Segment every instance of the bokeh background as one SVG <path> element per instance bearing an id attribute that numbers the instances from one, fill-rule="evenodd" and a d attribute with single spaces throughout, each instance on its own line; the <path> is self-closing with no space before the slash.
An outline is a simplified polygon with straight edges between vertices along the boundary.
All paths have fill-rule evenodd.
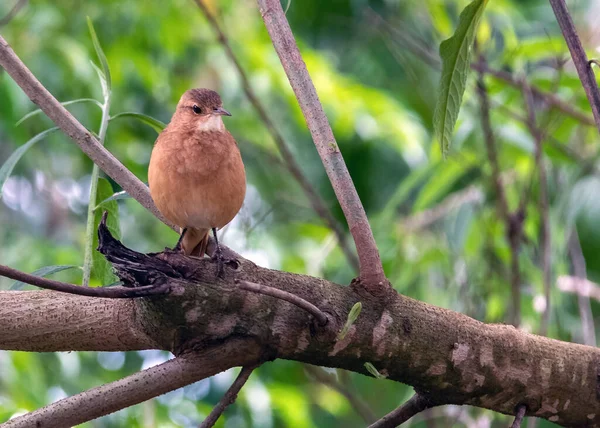
<path id="1" fill-rule="evenodd" d="M 469 79 L 450 154 L 444 161 L 431 129 L 438 88 L 438 45 L 452 34 L 467 0 L 409 0 L 290 0 L 287 15 L 374 230 L 387 275 L 400 293 L 492 323 L 508 322 L 510 300 L 510 250 L 498 210 L 481 128 L 474 74 Z M 91 61 L 97 62 L 85 18 L 92 19 L 110 66 L 113 81 L 111 115 L 131 110 L 168 122 L 181 93 L 194 86 L 217 89 L 233 116 L 225 124 L 239 142 L 248 173 L 248 195 L 240 215 L 221 233 L 224 243 L 262 266 L 319 276 L 347 285 L 356 274 L 331 230 L 311 208 L 311 204 L 282 161 L 274 141 L 243 92 L 240 77 L 193 0 L 118 1 L 36 0 L 25 6 L 0 32 L 43 84 L 61 101 L 103 96 Z M 491 116 L 510 207 L 515 208 L 525 189 L 530 189 L 520 255 L 522 281 L 522 329 L 539 332 L 542 311 L 550 310 L 549 336 L 579 343 L 592 334 L 600 309 L 597 302 L 560 290 L 557 277 L 574 273 L 569 244 L 574 231 L 578 232 L 590 281 L 600 281 L 600 185 L 597 130 L 536 99 L 538 124 L 545 132 L 544 161 L 547 168 L 552 257 L 550 306 L 544 297 L 541 263 L 539 183 L 535 177 L 534 142 L 521 117 L 525 116 L 522 90 L 487 76 L 492 108 Z M 4 183 L 0 203 L 0 263 L 28 272 L 54 265 L 82 266 L 91 163 L 67 137 L 55 132 L 31 147 Z M 408 386 L 344 372 L 328 372 L 339 391 L 325 384 L 298 362 L 277 361 L 261 367 L 217 425 L 221 427 L 364 427 L 356 406 L 341 391 L 363 401 L 375 416 L 382 416 L 412 395 Z M 478 48 L 493 68 L 503 70 L 561 98 L 572 107 L 591 113 L 549 4 L 543 0 L 493 0 L 487 6 L 477 40 Z M 253 89 L 314 187 L 346 231 L 345 223 L 294 97 L 253 0 L 205 1 L 217 15 Z M 0 351 L 0 421 L 86 389 L 109 382 L 170 358 L 166 352 L 108 353 L 80 352 L 40 354 Z M 233 370 L 83 425 L 89 427 L 195 427 L 218 401 L 238 371 Z M 54 125 L 41 114 L 15 126 L 18 121 L 35 107 L 6 73 L 0 70 L 0 165 L 33 136 Z M 110 123 L 105 146 L 142 180 L 147 182 L 147 167 L 156 132 L 137 120 L 121 118 Z M 175 243 L 176 235 L 130 198 L 118 201 L 123 243 L 140 251 L 158 251 Z M 406 425 L 418 427 L 507 427 L 510 418 L 479 409 L 448 406 L 423 413 Z M 568 2 L 580 36 L 592 58 L 600 48 L 599 2 L 579 0 Z M 68 107 L 90 130 L 98 131 L 101 109 L 86 102 Z M 82 270 L 75 268 L 53 274 L 53 278 L 80 284 Z M 0 18 L 14 6 L 15 0 L 0 1 Z M 11 289 L 13 282 L 0 277 L 0 289 Z M 591 309 L 592 323 L 581 320 Z M 122 190 L 112 181 L 113 192 Z"/>

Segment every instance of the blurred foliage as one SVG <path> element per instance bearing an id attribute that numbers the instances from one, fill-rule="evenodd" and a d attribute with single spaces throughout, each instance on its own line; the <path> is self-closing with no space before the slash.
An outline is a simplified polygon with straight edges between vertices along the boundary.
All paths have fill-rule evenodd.
<path id="1" fill-rule="evenodd" d="M 480 109 L 471 75 L 446 162 L 433 135 L 433 110 L 438 95 L 439 67 L 438 45 L 454 33 L 466 0 L 335 0 L 292 1 L 287 14 L 370 220 L 388 276 L 398 292 L 490 322 L 506 321 L 510 302 L 510 250 L 498 212 L 480 124 Z M 249 190 L 243 210 L 221 235 L 224 243 L 263 266 L 320 276 L 347 284 L 355 275 L 330 231 L 311 209 L 309 202 L 280 159 L 272 139 L 243 93 L 239 77 L 203 16 L 191 1 L 39 0 L 26 6 L 0 31 L 29 68 L 60 101 L 103 97 L 91 60 L 96 58 L 85 19 L 92 18 L 112 74 L 111 116 L 126 112 L 146 115 L 167 123 L 181 94 L 191 86 L 217 89 L 233 116 L 226 124 L 239 143 L 247 169 Z M 92 163 L 62 134 L 54 131 L 26 151 L 5 181 L 0 204 L 0 262 L 30 273 L 45 266 L 82 265 Z M 582 327 L 576 295 L 564 294 L 554 286 L 555 277 L 572 272 L 567 246 L 568 235 L 577 227 L 590 279 L 600 282 L 600 186 L 597 131 L 536 98 L 537 120 L 545 135 L 544 156 L 548 171 L 552 248 L 552 286 L 550 337 L 581 342 Z M 589 113 L 589 107 L 548 3 L 543 0 L 496 0 L 487 4 L 477 35 L 478 48 L 493 68 L 505 70 Z M 234 49 L 255 90 L 313 184 L 340 221 L 344 221 L 297 104 L 252 0 L 212 0 Z M 123 353 L 52 353 L 0 352 L 0 421 L 58 399 L 116 379 L 169 358 L 165 352 L 148 351 Z M 515 209 L 523 192 L 529 192 L 521 253 L 523 329 L 538 331 L 544 304 L 540 244 L 539 185 L 534 162 L 534 141 L 522 120 L 525 114 L 521 89 L 487 76 L 492 108 L 491 115 L 510 207 Z M 259 368 L 218 427 L 258 427 L 365 426 L 343 395 L 309 378 L 299 363 L 278 361 Z M 88 427 L 195 427 L 222 395 L 235 375 L 233 370 L 90 423 Z M 41 114 L 15 126 L 34 106 L 5 72 L 0 72 L 0 166 L 30 139 L 54 125 Z M 159 122 L 143 123 L 129 114 L 109 124 L 105 146 L 143 181 L 147 181 L 148 160 Z M 157 251 L 174 244 L 177 236 L 131 199 L 119 199 L 118 210 L 123 243 L 140 251 Z M 339 371 L 338 381 L 366 402 L 375 414 L 382 416 L 411 395 L 409 386 Z M 432 410 L 414 419 L 411 426 L 506 426 L 509 418 L 488 411 L 450 407 Z M 600 43 L 593 17 L 599 13 L 596 2 L 578 1 L 570 8 L 585 46 L 591 53 Z M 90 130 L 98 130 L 102 112 L 91 102 L 67 106 Z M 51 277 L 81 283 L 81 269 L 64 269 Z M 114 181 L 103 181 L 102 196 L 119 190 Z M 6 15 L 14 1 L 0 2 L 0 17 Z M 0 279 L 1 289 L 10 289 L 12 281 Z M 464 197 L 460 203 L 448 204 L 452 197 Z"/>

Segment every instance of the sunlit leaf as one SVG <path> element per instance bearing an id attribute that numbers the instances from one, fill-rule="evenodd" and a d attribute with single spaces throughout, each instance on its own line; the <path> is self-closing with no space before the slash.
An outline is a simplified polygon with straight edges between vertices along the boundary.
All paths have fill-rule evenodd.
<path id="1" fill-rule="evenodd" d="M 111 117 L 110 119 L 111 121 L 115 119 L 121 118 L 128 117 L 136 119 L 145 124 L 151 127 L 159 134 L 166 126 L 166 124 L 159 120 L 147 115 L 141 113 L 131 112 L 122 112 Z"/>
<path id="2" fill-rule="evenodd" d="M 100 223 L 103 212 L 108 210 L 107 226 L 112 235 L 117 239 L 120 239 L 121 234 L 120 230 L 118 205 L 115 199 L 101 203 L 94 211 L 94 225 L 92 263 L 92 267 L 91 271 L 92 277 L 98 280 L 103 285 L 111 284 L 119 280 L 113 273 L 111 264 L 96 249 L 98 246 L 98 236 L 96 232 Z M 97 198 L 104 201 L 113 195 L 113 190 L 109 181 L 104 178 L 98 178 Z"/>
<path id="3" fill-rule="evenodd" d="M 457 120 L 466 85 L 466 81 L 470 64 L 471 49 L 479 22 L 488 0 L 474 0 L 461 13 L 458 26 L 453 36 L 440 44 L 440 54 L 443 64 L 438 98 L 434 115 L 434 126 L 436 136 L 441 145 L 445 157 L 450 147 L 452 134 Z"/>
<path id="4" fill-rule="evenodd" d="M 11 174 L 16 164 L 19 160 L 25 153 L 28 150 L 36 143 L 40 141 L 49 134 L 58 130 L 58 126 L 44 131 L 38 134 L 14 151 L 11 155 L 6 161 L 0 168 L 0 200 L 2 197 L 2 189 L 6 181 Z"/>
<path id="5" fill-rule="evenodd" d="M 30 274 L 32 275 L 41 277 L 45 277 L 55 273 L 67 270 L 76 268 L 81 269 L 81 266 L 71 265 L 52 265 L 50 266 L 46 266 L 36 270 Z M 15 281 L 10 288 L 12 290 L 20 290 L 27 284 L 23 282 L 19 281 Z"/>
<path id="6" fill-rule="evenodd" d="M 66 106 L 81 103 L 85 103 L 89 102 L 94 104 L 101 108 L 103 107 L 100 102 L 94 99 L 88 98 L 79 99 L 63 102 L 62 101 L 61 105 Z M 27 114 L 17 122 L 15 126 L 19 126 L 21 124 L 26 120 L 43 112 L 41 109 L 37 109 Z"/>
<path id="7" fill-rule="evenodd" d="M 88 27 L 97 56 L 100 62 L 107 88 L 110 92 L 112 86 L 110 70 L 109 68 L 107 59 L 101 46 L 91 20 L 88 15 L 87 20 Z"/>

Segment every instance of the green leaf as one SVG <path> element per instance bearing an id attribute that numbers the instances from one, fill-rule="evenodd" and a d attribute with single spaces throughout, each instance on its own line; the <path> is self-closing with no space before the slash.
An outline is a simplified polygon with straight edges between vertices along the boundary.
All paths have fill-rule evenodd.
<path id="1" fill-rule="evenodd" d="M 32 275 L 41 277 L 45 277 L 58 272 L 75 268 L 81 269 L 81 266 L 71 265 L 52 265 L 50 266 L 46 266 L 36 270 L 30 274 Z M 10 288 L 12 290 L 21 290 L 26 284 L 26 283 L 19 281 L 15 281 Z"/>
<path id="2" fill-rule="evenodd" d="M 104 79 L 106 84 L 106 88 L 110 91 L 112 85 L 110 71 L 107 59 L 103 51 L 96 33 L 91 20 L 88 15 L 87 21 L 90 34 L 96 53 L 101 65 Z"/>
<path id="3" fill-rule="evenodd" d="M 364 366 L 368 372 L 376 378 L 379 379 L 384 379 L 388 376 L 383 375 L 380 373 L 378 371 L 371 362 L 367 362 L 363 364 L 365 365 Z"/>
<path id="4" fill-rule="evenodd" d="M 107 225 L 108 229 L 116 239 L 120 239 L 120 231 L 118 205 L 116 200 L 104 201 L 114 193 L 110 182 L 104 178 L 98 178 L 97 198 L 106 202 L 104 202 L 98 205 L 94 211 L 94 230 L 97 231 L 103 212 L 108 210 Z M 113 273 L 111 264 L 107 261 L 103 255 L 96 250 L 98 246 L 98 236 L 95 231 L 93 235 L 93 246 L 91 275 L 103 285 L 111 284 L 119 280 Z"/>
<path id="5" fill-rule="evenodd" d="M 36 143 L 40 141 L 49 134 L 58 130 L 58 126 L 44 131 L 38 134 L 21 146 L 17 148 L 0 168 L 0 200 L 2 197 L 2 190 L 3 186 L 8 178 L 11 174 L 16 164 L 19 160 L 25 153 L 28 150 Z"/>
<path id="6" fill-rule="evenodd" d="M 450 147 L 453 130 L 457 120 L 466 85 L 466 81 L 470 63 L 471 49 L 482 14 L 488 0 L 474 0 L 461 13 L 458 26 L 453 36 L 440 44 L 440 55 L 443 61 L 439 93 L 434 115 L 434 127 L 436 136 L 440 143 L 444 157 L 446 156 Z"/>
<path id="7" fill-rule="evenodd" d="M 362 309 L 362 302 L 356 302 L 351 309 L 348 315 L 347 320 L 345 324 L 337 336 L 337 340 L 343 340 L 351 327 L 355 322 L 360 314 Z"/>
<path id="8" fill-rule="evenodd" d="M 88 98 L 79 99 L 63 102 L 62 101 L 61 105 L 66 106 L 75 104 L 82 103 L 90 102 L 95 104 L 102 109 L 102 104 L 98 101 L 94 99 Z M 37 109 L 27 114 L 17 122 L 15 126 L 18 126 L 26 120 L 43 112 L 41 109 Z"/>
<path id="9" fill-rule="evenodd" d="M 138 120 L 147 125 L 151 127 L 159 134 L 166 126 L 166 124 L 159 120 L 147 115 L 141 113 L 131 112 L 122 112 L 111 117 L 109 120 L 113 121 L 112 120 L 125 117 L 130 117 Z"/>

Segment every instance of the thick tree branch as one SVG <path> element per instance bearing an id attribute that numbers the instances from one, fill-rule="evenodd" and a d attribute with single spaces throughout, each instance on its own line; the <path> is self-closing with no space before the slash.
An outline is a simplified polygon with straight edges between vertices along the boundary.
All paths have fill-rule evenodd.
<path id="1" fill-rule="evenodd" d="M 15 53 L 4 38 L 0 37 L 0 64 L 33 102 L 66 134 L 71 138 L 96 165 L 115 181 L 135 199 L 162 221 L 174 229 L 178 230 L 160 214 L 153 202 L 147 187 L 116 158 L 100 144 L 98 140 L 69 112 L 51 94 L 35 77 Z"/>
<path id="2" fill-rule="evenodd" d="M 221 415 L 229 405 L 233 404 L 237 398 L 238 393 L 245 384 L 257 365 L 243 367 L 241 371 L 233 383 L 219 402 L 201 424 L 199 428 L 212 428 Z"/>
<path id="3" fill-rule="evenodd" d="M 169 288 L 168 284 L 161 284 L 151 285 L 135 288 L 130 288 L 118 286 L 110 287 L 84 287 L 41 277 L 29 274 L 16 270 L 4 265 L 0 265 L 0 275 L 18 281 L 24 282 L 45 289 L 83 296 L 106 298 L 131 298 L 155 295 L 163 295 L 169 292 Z"/>
<path id="4" fill-rule="evenodd" d="M 258 0 L 260 11 L 272 41 L 298 101 L 317 149 L 347 221 L 357 249 L 359 259 L 361 283 L 367 291 L 376 294 L 389 290 L 389 283 L 385 276 L 376 244 L 363 206 L 360 200 L 315 89 L 292 33 L 279 0 Z"/>
<path id="5" fill-rule="evenodd" d="M 573 22 L 570 15 L 565 0 L 549 0 L 570 52 L 578 74 L 591 107 L 598 131 L 600 132 L 600 91 L 593 70 L 578 36 Z"/>
<path id="6" fill-rule="evenodd" d="M 9 428 L 61 428 L 80 424 L 147 400 L 214 375 L 236 365 L 255 363 L 260 357 L 260 349 L 253 340 L 237 340 L 206 348 L 201 351 L 191 352 L 124 378 L 55 402 L 45 407 L 6 422 L 2 427 Z"/>
<path id="7" fill-rule="evenodd" d="M 428 399 L 419 393 L 415 393 L 411 398 L 402 405 L 385 416 L 373 424 L 368 427 L 371 428 L 394 428 L 404 423 L 417 414 L 425 410 L 434 406 L 434 404 Z"/>
<path id="8" fill-rule="evenodd" d="M 340 246 L 348 261 L 355 269 L 359 269 L 358 260 L 355 253 L 349 246 L 343 229 L 303 172 L 278 129 L 252 89 L 249 79 L 234 52 L 224 31 L 203 0 L 194 0 L 212 27 L 230 60 L 234 65 L 240 77 L 243 89 L 248 99 L 254 107 L 259 117 L 271 135 L 278 148 L 288 170 L 298 183 L 306 195 L 313 209 L 330 229 L 335 233 Z"/>

